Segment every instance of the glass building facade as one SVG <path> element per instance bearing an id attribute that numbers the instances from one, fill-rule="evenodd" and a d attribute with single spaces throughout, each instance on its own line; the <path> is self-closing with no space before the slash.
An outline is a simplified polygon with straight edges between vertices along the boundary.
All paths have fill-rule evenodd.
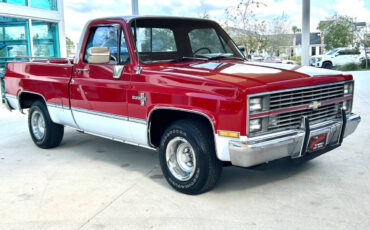
<path id="1" fill-rule="evenodd" d="M 60 15 L 58 11 L 58 0 L 0 0 L 0 77 L 5 69 L 6 62 L 13 60 L 17 57 L 22 56 L 58 57 L 61 57 L 60 42 L 60 21 L 53 19 L 40 20 L 43 12 L 47 13 L 52 12 L 56 15 Z M 3 15 L 2 12 L 2 8 L 6 8 L 8 6 L 15 6 L 20 7 L 19 9 L 29 10 L 30 12 L 39 11 L 34 15 L 37 20 L 26 15 L 12 16 L 17 15 L 16 12 L 10 17 L 6 11 Z"/>
<path id="2" fill-rule="evenodd" d="M 0 0 L 0 2 L 19 5 L 25 6 L 29 6 L 34 8 L 38 8 L 48 10 L 57 10 L 57 0 Z"/>

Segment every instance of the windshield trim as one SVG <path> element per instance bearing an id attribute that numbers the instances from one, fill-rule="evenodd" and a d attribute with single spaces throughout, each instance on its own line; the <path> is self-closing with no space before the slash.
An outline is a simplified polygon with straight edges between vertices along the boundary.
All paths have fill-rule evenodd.
<path id="1" fill-rule="evenodd" d="M 220 37 L 221 37 L 225 40 L 225 44 L 229 46 L 231 50 L 241 56 L 239 57 L 234 55 L 228 59 L 235 59 L 246 60 L 244 53 L 240 51 L 240 50 L 236 44 L 226 31 L 216 22 L 212 20 L 207 19 L 191 18 L 182 17 L 178 18 L 170 17 L 140 17 L 136 18 L 132 18 L 127 24 L 129 33 L 132 43 L 134 50 L 134 54 L 135 54 L 139 64 L 147 65 L 161 63 L 170 63 L 175 59 L 161 60 L 143 61 L 140 57 L 140 52 L 137 51 L 137 43 L 135 37 L 135 31 L 132 30 L 133 24 L 138 22 L 136 21 L 152 19 L 163 20 L 178 20 L 183 22 L 187 22 L 191 23 L 192 21 L 207 22 L 211 28 L 214 28 Z M 181 59 L 181 56 L 177 57 Z M 163 27 L 158 27 L 161 28 Z M 193 60 L 196 61 L 198 60 Z"/>

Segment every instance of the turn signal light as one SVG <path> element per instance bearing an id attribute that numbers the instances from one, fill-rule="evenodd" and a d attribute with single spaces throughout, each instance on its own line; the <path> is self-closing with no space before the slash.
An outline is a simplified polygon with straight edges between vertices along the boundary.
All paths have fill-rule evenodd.
<path id="1" fill-rule="evenodd" d="M 234 138 L 239 138 L 239 134 L 238 132 L 226 131 L 218 131 L 219 136 L 229 137 Z"/>

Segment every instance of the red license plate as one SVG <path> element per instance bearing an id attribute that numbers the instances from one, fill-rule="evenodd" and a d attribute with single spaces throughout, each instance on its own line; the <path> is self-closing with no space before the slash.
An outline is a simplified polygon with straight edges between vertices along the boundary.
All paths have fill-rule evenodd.
<path id="1" fill-rule="evenodd" d="M 314 152 L 325 148 L 326 146 L 327 138 L 328 134 L 327 133 L 323 133 L 323 134 L 316 135 L 311 137 L 309 141 L 307 151 L 310 152 Z"/>

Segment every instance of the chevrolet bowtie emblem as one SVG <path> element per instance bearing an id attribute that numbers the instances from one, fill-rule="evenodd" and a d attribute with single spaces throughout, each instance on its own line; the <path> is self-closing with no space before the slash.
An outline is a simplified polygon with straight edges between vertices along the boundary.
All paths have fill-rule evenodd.
<path id="1" fill-rule="evenodd" d="M 313 102 L 309 104 L 309 108 L 315 110 L 316 110 L 321 106 L 321 102 L 315 101 L 313 101 Z"/>

